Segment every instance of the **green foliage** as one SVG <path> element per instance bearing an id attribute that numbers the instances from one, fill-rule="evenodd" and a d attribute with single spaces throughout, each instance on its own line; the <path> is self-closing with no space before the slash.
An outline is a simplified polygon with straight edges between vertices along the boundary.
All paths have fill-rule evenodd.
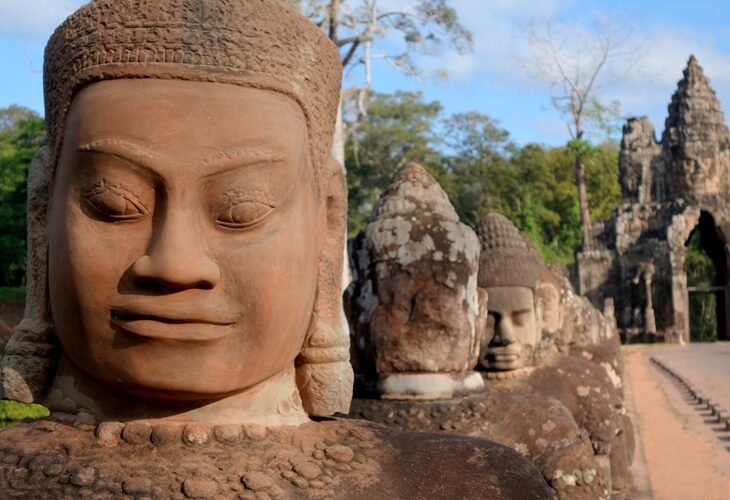
<path id="1" fill-rule="evenodd" d="M 365 63 L 370 56 L 365 50 L 366 41 L 372 43 L 379 58 L 387 60 L 391 65 L 410 75 L 421 73 L 415 56 L 419 54 L 434 55 L 450 47 L 459 53 L 470 51 L 473 46 L 473 35 L 461 24 L 456 10 L 449 0 L 418 0 L 404 4 L 384 2 L 380 4 L 366 0 L 300 0 L 299 4 L 302 14 L 322 28 L 330 39 L 340 50 L 343 66 L 347 70 Z"/>
<path id="2" fill-rule="evenodd" d="M 19 304 L 25 304 L 26 289 L 24 285 L 20 287 L 0 287 L 0 303 Z"/>
<path id="3" fill-rule="evenodd" d="M 717 298 L 715 293 L 689 293 L 690 320 L 690 333 L 691 341 L 698 342 L 717 341 Z"/>
<path id="4" fill-rule="evenodd" d="M 348 145 L 346 161 L 350 200 L 349 231 L 352 236 L 364 226 L 378 197 L 387 186 L 397 170 L 411 161 L 422 163 L 442 185 L 463 221 L 474 227 L 486 212 L 496 211 L 505 215 L 521 230 L 527 233 L 548 263 L 565 264 L 573 260 L 575 250 L 582 241 L 579 206 L 574 174 L 576 152 L 580 153 L 586 169 L 587 189 L 593 221 L 607 220 L 621 198 L 618 176 L 618 146 L 614 141 L 593 145 L 586 141 L 576 141 L 565 147 L 550 148 L 535 144 L 518 147 L 511 140 L 508 132 L 489 116 L 477 112 L 459 113 L 445 118 L 441 116 L 441 106 L 436 102 L 424 102 L 421 94 L 397 93 L 393 95 L 374 94 L 370 96 L 368 121 L 362 125 Z"/>
<path id="5" fill-rule="evenodd" d="M 690 333 L 692 341 L 708 341 L 717 340 L 717 305 L 715 293 L 709 292 L 691 292 L 689 296 L 690 322 Z M 713 262 L 701 246 L 701 235 L 699 230 L 694 230 L 687 244 L 687 254 L 684 267 L 687 278 L 687 285 L 691 287 L 710 287 L 716 283 L 716 272 Z"/>
<path id="6" fill-rule="evenodd" d="M 392 95 L 374 93 L 370 95 L 368 107 L 368 120 L 357 129 L 348 142 L 346 148 L 346 161 L 349 199 L 348 228 L 351 235 L 356 234 L 365 224 L 379 196 L 388 186 L 395 173 L 401 168 L 412 162 L 421 163 L 425 166 L 438 166 L 440 162 L 438 153 L 434 146 L 437 140 L 433 127 L 434 122 L 441 112 L 441 106 L 438 102 L 424 103 L 422 93 L 397 92 Z"/>
<path id="7" fill-rule="evenodd" d="M 26 254 L 25 248 L 26 234 L 26 185 L 28 168 L 35 153 L 46 141 L 45 123 L 38 115 L 29 110 L 15 106 L 0 109 L 0 286 L 19 286 L 23 283 Z"/>
<path id="8" fill-rule="evenodd" d="M 31 420 L 48 417 L 50 413 L 48 409 L 38 404 L 27 404 L 14 401 L 4 400 L 0 400 L 0 422 L 7 421 Z"/>
<path id="9" fill-rule="evenodd" d="M 594 136 L 600 136 L 611 137 L 620 132 L 623 120 L 620 109 L 620 103 L 614 100 L 607 103 L 603 103 L 596 98 L 594 96 L 584 111 L 584 116 L 588 125 L 592 130 Z"/>
<path id="10" fill-rule="evenodd" d="M 701 233 L 697 228 L 691 235 L 687 243 L 687 255 L 685 260 L 684 269 L 687 276 L 687 285 L 691 287 L 709 287 L 715 284 L 716 273 L 714 265 L 711 259 L 701 246 Z"/>
<path id="11" fill-rule="evenodd" d="M 621 190 L 618 170 L 619 144 L 614 141 L 606 141 L 593 147 L 582 156 L 585 167 L 587 190 L 591 217 L 592 221 L 605 221 L 609 219 L 611 213 L 621 202 Z"/>

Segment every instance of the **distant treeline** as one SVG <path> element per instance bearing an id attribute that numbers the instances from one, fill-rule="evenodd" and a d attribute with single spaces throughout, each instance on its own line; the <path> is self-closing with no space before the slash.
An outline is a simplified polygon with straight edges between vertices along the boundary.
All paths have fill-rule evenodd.
<path id="1" fill-rule="evenodd" d="M 575 153 L 567 147 L 548 147 L 538 144 L 516 145 L 494 119 L 479 112 L 461 113 L 445 116 L 439 102 L 426 102 L 420 93 L 397 92 L 391 95 L 372 93 L 370 97 L 367 119 L 348 138 L 346 157 L 349 197 L 349 230 L 352 237 L 366 224 L 377 199 L 398 169 L 411 162 L 420 163 L 429 170 L 442 185 L 463 221 L 474 226 L 482 215 L 490 211 L 501 212 L 528 234 L 547 261 L 556 264 L 569 264 L 582 241 L 582 236 L 578 197 L 574 175 Z M 592 221 L 604 221 L 621 201 L 621 192 L 618 180 L 618 144 L 612 140 L 596 145 L 581 143 L 586 171 L 588 197 Z"/>
<path id="2" fill-rule="evenodd" d="M 45 121 L 31 110 L 15 106 L 0 109 L 0 287 L 16 287 L 23 284 L 25 276 L 26 246 L 26 185 L 28 168 L 35 153 L 46 141 Z"/>

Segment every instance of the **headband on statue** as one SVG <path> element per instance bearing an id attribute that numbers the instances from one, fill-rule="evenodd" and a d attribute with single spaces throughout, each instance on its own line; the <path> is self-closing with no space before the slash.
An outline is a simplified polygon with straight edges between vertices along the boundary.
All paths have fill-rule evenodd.
<path id="1" fill-rule="evenodd" d="M 299 103 L 306 117 L 315 176 L 319 179 L 331 146 L 341 83 L 341 64 L 338 50 L 318 27 L 280 0 L 93 0 L 66 19 L 56 30 L 46 46 L 44 65 L 44 88 L 46 113 L 52 157 L 55 161 L 59 154 L 66 115 L 74 96 L 82 86 L 95 82 L 114 79 L 152 78 L 224 83 L 275 91 L 288 95 Z"/>

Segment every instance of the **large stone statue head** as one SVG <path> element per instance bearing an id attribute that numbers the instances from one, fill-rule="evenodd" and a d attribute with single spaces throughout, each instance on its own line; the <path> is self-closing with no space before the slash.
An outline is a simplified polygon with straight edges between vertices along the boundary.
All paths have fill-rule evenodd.
<path id="1" fill-rule="evenodd" d="M 44 73 L 46 115 L 51 145 L 34 162 L 29 179 L 29 294 L 26 317 L 9 345 L 2 368 L 3 397 L 27 401 L 46 400 L 53 406 L 84 406 L 83 401 L 68 402 L 64 395 L 70 384 L 85 398 L 80 377 L 116 393 L 179 405 L 196 405 L 255 390 L 271 380 L 288 391 L 283 414 L 303 408 L 313 416 L 348 410 L 352 380 L 348 359 L 348 337 L 339 329 L 340 279 L 346 204 L 342 169 L 329 156 L 339 94 L 341 68 L 337 50 L 315 26 L 279 1 L 239 0 L 94 0 L 69 17 L 53 34 L 46 49 Z M 75 380 L 62 380 L 66 373 L 76 373 Z"/>
<path id="2" fill-rule="evenodd" d="M 540 323 L 541 313 L 536 293 L 541 273 L 541 263 L 528 248 L 516 227 L 504 216 L 491 212 L 482 219 L 478 230 L 482 248 L 479 272 L 479 286 L 485 288 L 489 296 L 487 325 L 482 340 L 479 362 L 481 368 L 490 372 L 509 372 L 531 366 L 534 362 L 534 353 L 540 341 L 541 329 Z"/>
<path id="3" fill-rule="evenodd" d="M 477 285 L 479 242 L 473 230 L 460 221 L 445 192 L 422 166 L 411 164 L 400 171 L 380 199 L 369 223 L 356 239 L 353 254 L 355 278 L 351 319 L 355 339 L 353 343 L 358 370 L 375 372 L 382 397 L 439 398 L 483 388 L 482 376 L 472 371 L 476 364 L 487 296 Z"/>

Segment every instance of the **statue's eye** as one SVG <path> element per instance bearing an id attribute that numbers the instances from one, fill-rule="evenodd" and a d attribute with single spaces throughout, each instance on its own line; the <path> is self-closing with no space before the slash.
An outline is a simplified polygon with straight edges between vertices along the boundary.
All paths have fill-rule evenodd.
<path id="1" fill-rule="evenodd" d="M 99 215 L 104 218 L 114 221 L 132 221 L 141 219 L 148 213 L 147 209 L 138 198 L 132 192 L 121 186 L 101 181 L 85 192 L 83 196 L 90 207 Z"/>
<path id="2" fill-rule="evenodd" d="M 514 324 L 518 326 L 522 326 L 527 325 L 530 319 L 531 311 L 520 311 L 513 313 L 512 318 Z"/>
<path id="3" fill-rule="evenodd" d="M 242 187 L 231 189 L 223 194 L 221 202 L 217 208 L 216 223 L 222 227 L 238 229 L 248 228 L 258 224 L 272 212 L 275 207 L 273 196 L 258 188 Z"/>
<path id="4" fill-rule="evenodd" d="M 272 210 L 273 206 L 258 201 L 248 200 L 242 200 L 230 204 L 220 211 L 216 220 L 221 226 L 232 228 L 245 228 L 253 226 L 257 224 L 265 218 Z"/>

